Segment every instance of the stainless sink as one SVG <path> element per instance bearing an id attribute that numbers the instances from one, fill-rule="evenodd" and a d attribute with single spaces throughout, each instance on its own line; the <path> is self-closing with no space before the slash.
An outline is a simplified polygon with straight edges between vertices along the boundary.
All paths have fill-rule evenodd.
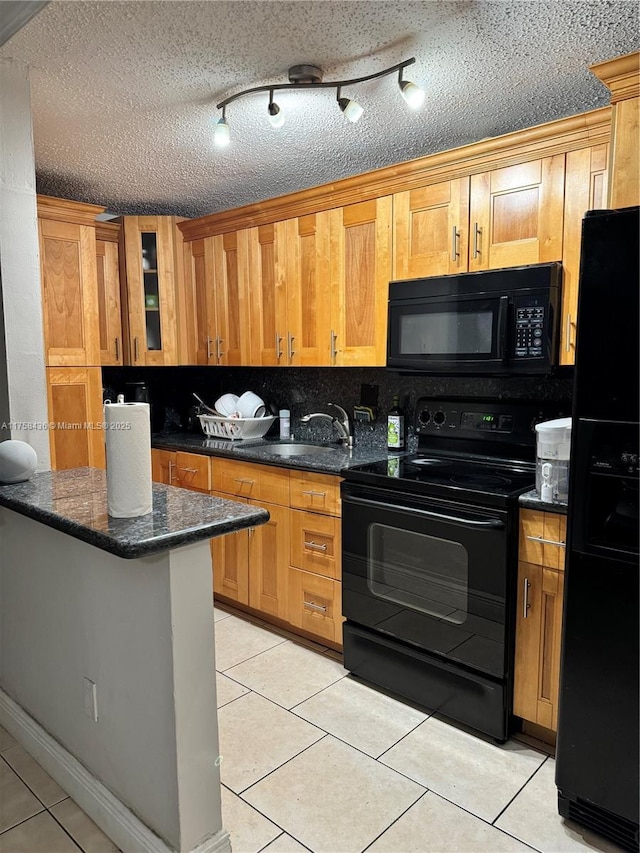
<path id="1" fill-rule="evenodd" d="M 313 455 L 330 455 L 343 450 L 343 447 L 333 446 L 326 446 L 307 444 L 301 444 L 292 443 L 290 444 L 263 446 L 258 449 L 262 452 L 284 457 L 289 457 Z"/>

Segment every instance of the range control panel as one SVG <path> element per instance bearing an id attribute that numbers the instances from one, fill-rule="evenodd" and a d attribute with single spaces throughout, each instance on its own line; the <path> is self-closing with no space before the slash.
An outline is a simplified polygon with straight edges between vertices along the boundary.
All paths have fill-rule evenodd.
<path id="1" fill-rule="evenodd" d="M 535 442 L 534 424 L 564 415 L 555 403 L 543 411 L 537 404 L 491 401 L 487 402 L 462 400 L 419 398 L 416 405 L 415 430 L 420 438 L 432 436 L 434 440 L 449 438 L 515 443 L 533 446 Z"/>

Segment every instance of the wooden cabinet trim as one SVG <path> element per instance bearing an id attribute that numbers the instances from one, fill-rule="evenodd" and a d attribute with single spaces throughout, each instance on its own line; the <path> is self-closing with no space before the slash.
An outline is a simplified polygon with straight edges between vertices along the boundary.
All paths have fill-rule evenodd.
<path id="1" fill-rule="evenodd" d="M 229 232 L 342 207 L 388 195 L 547 157 L 595 144 L 609 142 L 611 127 L 611 106 L 599 109 L 467 145 L 294 193 L 183 222 L 179 226 L 186 241 Z"/>
<path id="2" fill-rule="evenodd" d="M 611 103 L 615 104 L 619 101 L 640 96 L 640 52 L 636 51 L 632 53 L 590 66 L 591 72 L 609 88 L 611 95 Z"/>
<path id="3" fill-rule="evenodd" d="M 54 197 L 38 194 L 36 198 L 37 202 L 37 214 L 40 218 L 95 227 L 96 223 L 96 216 L 104 212 L 106 208 L 102 206 L 90 204 Z"/>

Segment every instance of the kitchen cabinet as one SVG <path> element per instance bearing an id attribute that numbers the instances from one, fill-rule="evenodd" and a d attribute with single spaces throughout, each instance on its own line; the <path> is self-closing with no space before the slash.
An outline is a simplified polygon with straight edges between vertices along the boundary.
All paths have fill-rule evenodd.
<path id="1" fill-rule="evenodd" d="M 520 525 L 514 689 L 514 713 L 525 720 L 554 732 L 557 728 L 561 635 L 563 606 L 566 517 L 555 513 L 521 509 Z"/>
<path id="2" fill-rule="evenodd" d="M 211 466 L 211 457 L 197 454 L 179 451 L 172 451 L 152 449 L 152 479 L 157 482 L 197 491 L 208 493 L 212 489 Z"/>
<path id="3" fill-rule="evenodd" d="M 256 528 L 249 528 L 248 535 L 249 606 L 263 613 L 282 619 L 287 619 L 287 591 L 289 552 L 289 507 L 263 502 L 249 501 L 250 504 L 263 507 L 269 511 L 271 517 L 267 523 Z"/>
<path id="4" fill-rule="evenodd" d="M 152 216 L 124 216 L 122 228 L 122 253 L 126 300 L 123 306 L 123 321 L 126 333 L 126 363 L 143 367 L 178 364 L 176 300 L 176 240 L 175 233 L 176 221 L 174 217 Z"/>
<path id="5" fill-rule="evenodd" d="M 96 226 L 96 264 L 98 307 L 98 322 L 100 361 L 101 366 L 114 366 L 123 364 L 123 355 L 119 260 L 119 244 L 120 223 L 98 222 Z"/>
<path id="6" fill-rule="evenodd" d="M 393 278 L 398 280 L 429 276 L 454 274 L 468 270 L 469 204 L 470 178 L 465 177 L 399 193 L 393 196 L 394 255 Z"/>
<path id="7" fill-rule="evenodd" d="M 335 580 L 291 567 L 289 575 L 288 604 L 288 617 L 291 624 L 316 637 L 342 646 L 341 584 Z"/>
<path id="8" fill-rule="evenodd" d="M 575 360 L 576 327 L 582 228 L 582 220 L 587 210 L 606 208 L 607 204 L 609 145 L 604 143 L 599 145 L 568 152 L 566 156 L 563 245 L 562 258 L 563 270 L 562 331 L 560 357 L 560 364 L 573 364 Z"/>
<path id="9" fill-rule="evenodd" d="M 246 529 L 211 539 L 211 547 L 214 597 L 219 596 L 236 603 L 243 605 L 249 605 L 249 540 L 250 532 Z M 211 495 L 225 499 L 229 499 L 229 495 L 223 492 L 213 491 Z M 234 497 L 235 500 L 245 503 L 245 500 Z"/>
<path id="10" fill-rule="evenodd" d="M 248 306 L 249 293 L 248 276 L 248 229 L 212 237 L 213 289 L 214 317 L 210 327 L 214 332 L 212 345 L 212 363 L 223 365 L 241 365 L 249 363 L 251 333 Z"/>
<path id="11" fill-rule="evenodd" d="M 330 212 L 330 258 L 331 302 L 330 363 L 339 366 L 383 366 L 386 362 L 386 343 L 388 286 L 392 271 L 392 242 L 391 238 L 392 196 L 376 199 L 335 209 Z"/>
<path id="12" fill-rule="evenodd" d="M 100 428 L 103 419 L 101 371 L 99 367 L 46 367 L 49 420 L 50 424 L 49 433 L 51 464 L 53 471 L 87 466 L 105 468 L 104 430 Z"/>
<path id="13" fill-rule="evenodd" d="M 185 273 L 185 304 L 184 317 L 185 329 L 184 333 L 185 345 L 181 359 L 183 363 L 195 365 L 217 364 L 214 290 L 213 275 L 213 237 L 208 237 L 185 244 L 184 251 Z"/>
<path id="14" fill-rule="evenodd" d="M 46 366 L 100 366 L 98 331 L 98 295 L 96 265 L 95 217 L 104 208 L 38 195 L 37 200 L 42 290 L 45 354 Z"/>

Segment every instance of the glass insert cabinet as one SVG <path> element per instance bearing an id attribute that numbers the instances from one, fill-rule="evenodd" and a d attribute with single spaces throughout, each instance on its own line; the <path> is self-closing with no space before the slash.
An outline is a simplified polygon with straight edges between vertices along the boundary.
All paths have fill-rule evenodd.
<path id="1" fill-rule="evenodd" d="M 129 327 L 127 331 L 128 356 L 127 364 L 146 366 L 171 364 L 176 363 L 175 279 L 176 269 L 176 231 L 174 218 L 155 216 L 128 216 L 123 218 L 123 230 L 128 322 Z"/>

